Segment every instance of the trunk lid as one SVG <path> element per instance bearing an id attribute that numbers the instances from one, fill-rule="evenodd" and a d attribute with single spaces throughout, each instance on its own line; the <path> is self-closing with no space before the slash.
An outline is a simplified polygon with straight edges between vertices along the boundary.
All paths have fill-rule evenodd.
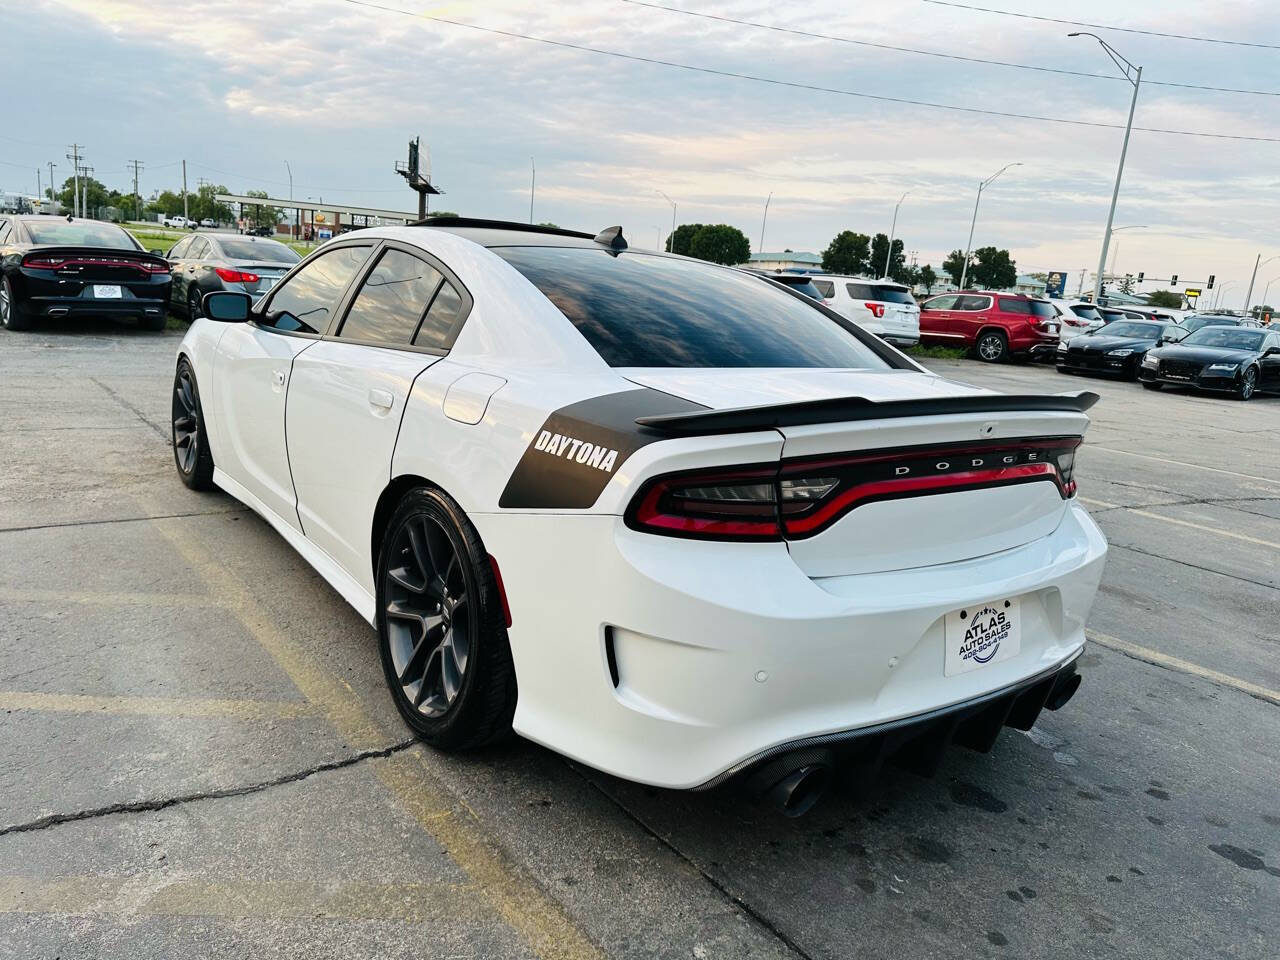
<path id="1" fill-rule="evenodd" d="M 784 505 L 785 535 L 792 558 L 807 575 L 817 578 L 905 569 L 955 562 L 1011 549 L 1048 535 L 1059 525 L 1068 505 L 1075 448 L 1089 421 L 1083 411 L 1089 401 L 1036 397 L 1013 398 L 915 371 L 741 370 L 664 370 L 625 371 L 630 380 L 719 410 L 810 403 L 810 407 L 776 417 L 773 426 L 783 437 L 780 477 L 821 500 Z M 872 403 L 852 406 L 842 415 L 840 400 L 859 397 Z M 744 429 L 749 425 L 721 420 L 726 429 Z M 788 509 L 801 510 L 788 519 Z"/>
<path id="2" fill-rule="evenodd" d="M 23 268 L 39 270 L 61 281 L 93 283 L 124 284 L 149 281 L 158 272 L 169 272 L 165 258 L 139 251 L 98 247 L 56 246 L 41 246 L 27 251 L 23 257 Z M 164 267 L 164 271 L 157 271 L 157 267 Z"/>

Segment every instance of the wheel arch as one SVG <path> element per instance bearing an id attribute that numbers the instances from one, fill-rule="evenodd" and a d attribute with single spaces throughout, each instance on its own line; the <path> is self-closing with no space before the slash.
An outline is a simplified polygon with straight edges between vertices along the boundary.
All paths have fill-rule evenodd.
<path id="1" fill-rule="evenodd" d="M 410 490 L 420 487 L 427 487 L 447 493 L 440 485 L 422 476 L 409 473 L 392 478 L 379 495 L 372 517 L 370 535 L 370 554 L 371 572 L 376 582 L 379 557 L 388 522 L 401 500 Z"/>
<path id="2" fill-rule="evenodd" d="M 1004 327 L 996 323 L 986 322 L 978 331 L 974 337 L 974 341 L 975 345 L 981 337 L 990 332 L 995 332 L 1002 336 L 1005 340 L 1006 344 L 1010 343 L 1009 331 Z"/>

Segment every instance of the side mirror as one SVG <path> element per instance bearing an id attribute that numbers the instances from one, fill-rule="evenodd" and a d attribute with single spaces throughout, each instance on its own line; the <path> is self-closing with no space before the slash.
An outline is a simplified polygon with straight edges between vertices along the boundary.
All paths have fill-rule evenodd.
<path id="1" fill-rule="evenodd" d="M 202 302 L 202 310 L 205 316 L 213 320 L 223 322 L 244 322 L 248 320 L 253 299 L 247 294 L 229 291 L 215 291 L 204 295 Z"/>

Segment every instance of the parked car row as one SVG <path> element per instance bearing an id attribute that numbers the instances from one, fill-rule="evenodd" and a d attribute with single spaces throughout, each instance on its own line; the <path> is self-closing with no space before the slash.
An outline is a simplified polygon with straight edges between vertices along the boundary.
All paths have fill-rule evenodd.
<path id="1" fill-rule="evenodd" d="M 246 293 L 255 299 L 269 291 L 300 258 L 290 247 L 272 239 L 231 234 L 198 234 L 181 240 L 170 249 L 168 257 L 173 277 L 169 305 L 192 320 L 200 315 L 202 297 L 206 293 L 222 290 Z"/>

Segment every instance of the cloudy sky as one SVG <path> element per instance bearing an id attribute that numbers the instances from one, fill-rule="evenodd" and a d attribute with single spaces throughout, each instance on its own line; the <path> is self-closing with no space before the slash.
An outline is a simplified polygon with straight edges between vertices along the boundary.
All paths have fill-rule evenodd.
<path id="1" fill-rule="evenodd" d="M 58 180 L 68 173 L 67 144 L 80 142 L 99 180 L 125 189 L 127 159 L 143 160 L 142 192 L 180 186 L 183 157 L 190 177 L 285 196 L 291 165 L 294 196 L 411 210 L 415 199 L 391 169 L 415 133 L 429 146 L 434 179 L 448 192 L 437 204 L 472 216 L 527 219 L 531 156 L 537 162 L 536 218 L 585 229 L 619 223 L 648 246 L 670 227 L 671 209 L 658 190 L 677 201 L 679 220 L 735 223 L 759 246 L 764 199 L 771 193 L 765 249 L 821 250 L 838 230 L 884 231 L 904 190 L 898 233 L 924 264 L 965 243 L 977 182 L 1011 161 L 1021 161 L 985 192 L 974 244 L 1008 246 L 1023 271 L 1095 267 L 1123 130 L 1001 117 L 851 96 L 860 94 L 1097 124 L 1124 124 L 1131 91 L 1094 40 L 1065 36 L 1079 27 L 910 0 L 893 3 L 769 3 L 762 0 L 542 0 L 497 0 L 435 4 L 412 0 L 159 3 L 148 0 L 6 0 L 0 76 L 6 95 L 0 146 L 0 188 L 34 191 L 36 168 L 53 159 Z M 1256 253 L 1280 254 L 1280 60 L 1275 49 L 1096 29 L 1145 73 L 1135 126 L 1276 139 L 1266 142 L 1135 132 L 1115 223 L 1146 226 L 1117 234 L 1119 271 L 1229 282 L 1223 304 L 1242 299 Z M 1075 0 L 974 0 L 1006 11 L 1255 44 L 1280 44 L 1272 0 Z M 795 84 L 773 84 L 611 56 L 575 46 Z M 886 49 L 867 43 L 1048 68 L 1038 71 Z M 860 44 L 692 16 L 692 12 L 822 34 Z M 1239 88 L 1267 95 L 1218 92 L 1166 84 Z M 1280 273 L 1280 259 L 1261 271 L 1259 285 Z"/>

